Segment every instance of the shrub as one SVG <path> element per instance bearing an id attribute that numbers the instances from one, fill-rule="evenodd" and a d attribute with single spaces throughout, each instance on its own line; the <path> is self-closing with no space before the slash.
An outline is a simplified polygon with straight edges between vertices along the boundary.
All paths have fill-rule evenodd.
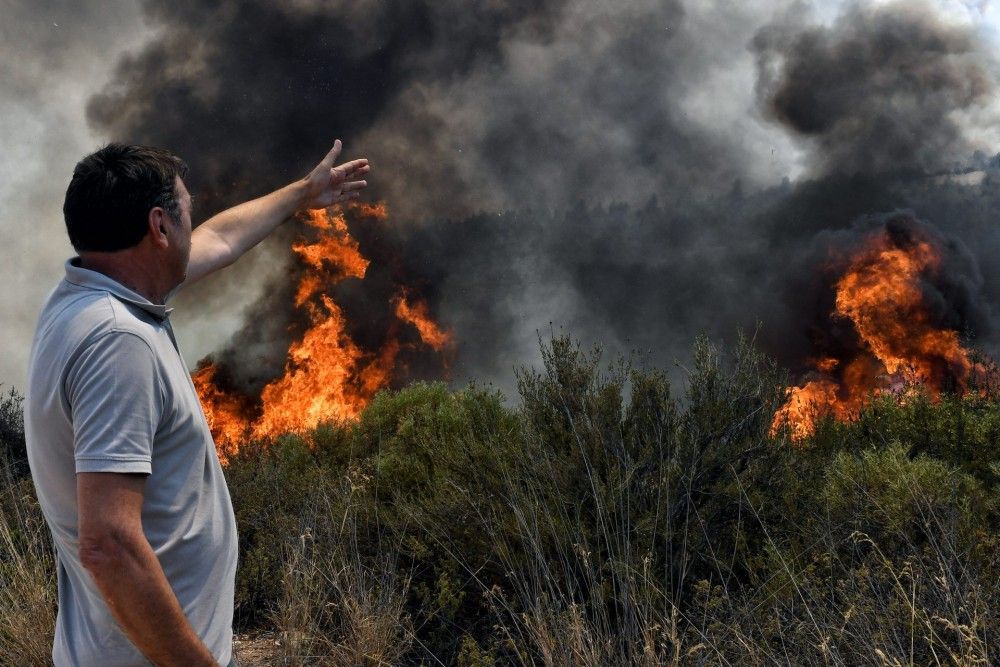
<path id="1" fill-rule="evenodd" d="M 988 664 L 1000 650 L 1000 449 L 1000 404 L 990 392 L 932 399 L 918 391 L 875 399 L 853 424 L 824 420 L 811 440 L 795 446 L 768 431 L 786 381 L 781 371 L 745 339 L 728 352 L 699 339 L 684 391 L 676 394 L 664 373 L 624 360 L 611 361 L 561 335 L 543 344 L 541 368 L 519 371 L 517 404 L 475 385 L 456 392 L 439 383 L 419 383 L 379 394 L 356 422 L 326 424 L 308 433 L 242 444 L 225 468 L 241 533 L 236 622 L 241 630 L 276 630 L 283 664 L 632 665 L 819 665 Z M 24 567 L 26 588 L 8 587 L 7 627 L 29 623 L 29 609 L 51 613 L 51 560 L 26 481 L 13 474 L 3 506 L 8 528 L 0 577 Z M 16 451 L 18 409 L 7 417 Z"/>
<path id="2" fill-rule="evenodd" d="M 4 461 L 10 476 L 17 480 L 27 477 L 30 473 L 28 466 L 24 430 L 22 403 L 24 399 L 12 388 L 4 395 L 0 395 L 0 458 Z"/>

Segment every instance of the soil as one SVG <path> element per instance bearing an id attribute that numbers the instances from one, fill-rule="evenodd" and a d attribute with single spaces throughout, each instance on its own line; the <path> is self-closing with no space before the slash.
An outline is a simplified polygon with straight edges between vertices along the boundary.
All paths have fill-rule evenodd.
<path id="1" fill-rule="evenodd" d="M 237 635 L 234 639 L 234 646 L 239 667 L 269 667 L 280 663 L 280 643 L 275 633 L 262 633 L 258 635 Z"/>

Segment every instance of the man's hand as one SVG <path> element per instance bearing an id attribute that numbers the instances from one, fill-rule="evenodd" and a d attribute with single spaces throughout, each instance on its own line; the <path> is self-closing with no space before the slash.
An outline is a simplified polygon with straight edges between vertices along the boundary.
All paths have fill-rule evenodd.
<path id="1" fill-rule="evenodd" d="M 324 159 L 307 176 L 271 193 L 221 212 L 196 228 L 192 233 L 190 260 L 186 279 L 182 286 L 190 285 L 205 276 L 232 263 L 277 228 L 281 223 L 301 210 L 322 208 L 357 198 L 368 182 L 362 178 L 370 172 L 370 166 L 367 159 L 356 159 L 334 167 L 343 146 L 339 138 Z"/>
<path id="2" fill-rule="evenodd" d="M 326 156 L 304 179 L 304 209 L 318 209 L 357 198 L 361 190 L 367 187 L 367 181 L 362 178 L 371 170 L 367 159 L 358 159 L 334 166 L 342 150 L 342 142 L 337 138 L 333 147 Z"/>

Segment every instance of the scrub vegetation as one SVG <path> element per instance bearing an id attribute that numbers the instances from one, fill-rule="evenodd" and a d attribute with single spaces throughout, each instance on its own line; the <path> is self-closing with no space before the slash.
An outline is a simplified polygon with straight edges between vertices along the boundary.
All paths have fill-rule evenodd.
<path id="1" fill-rule="evenodd" d="M 237 630 L 265 638 L 273 653 L 264 664 L 305 665 L 795 665 L 991 665 L 1000 660 L 1000 399 L 994 388 L 932 400 L 918 390 L 875 399 L 852 424 L 823 420 L 814 436 L 799 444 L 768 432 L 788 377 L 746 340 L 725 353 L 702 339 L 681 388 L 672 388 L 665 375 L 624 361 L 608 362 L 564 336 L 543 343 L 543 367 L 520 372 L 516 401 L 477 385 L 453 392 L 444 385 L 419 383 L 379 394 L 356 423 L 325 425 L 309 433 L 244 444 L 229 458 L 227 473 L 240 530 L 241 563 L 237 584 Z M 0 412 L 6 470 L 0 527 L 0 654 L 17 665 L 45 664 L 54 602 L 50 549 L 24 469 L 18 398 L 10 393 Z"/>
<path id="2" fill-rule="evenodd" d="M 51 540 L 35 496 L 29 473 L 25 450 L 21 396 L 9 389 L 0 399 L 0 665 L 6 667 L 44 665 L 50 664 L 56 605 L 56 577 Z"/>

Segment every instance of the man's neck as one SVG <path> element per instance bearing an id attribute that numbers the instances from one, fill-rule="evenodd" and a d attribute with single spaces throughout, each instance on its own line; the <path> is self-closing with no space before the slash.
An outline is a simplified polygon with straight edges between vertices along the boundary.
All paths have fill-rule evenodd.
<path id="1" fill-rule="evenodd" d="M 101 273 L 155 304 L 162 305 L 165 301 L 166 293 L 157 283 L 156 277 L 150 274 L 139 258 L 125 251 L 115 253 L 93 252 L 80 253 L 80 267 Z"/>

